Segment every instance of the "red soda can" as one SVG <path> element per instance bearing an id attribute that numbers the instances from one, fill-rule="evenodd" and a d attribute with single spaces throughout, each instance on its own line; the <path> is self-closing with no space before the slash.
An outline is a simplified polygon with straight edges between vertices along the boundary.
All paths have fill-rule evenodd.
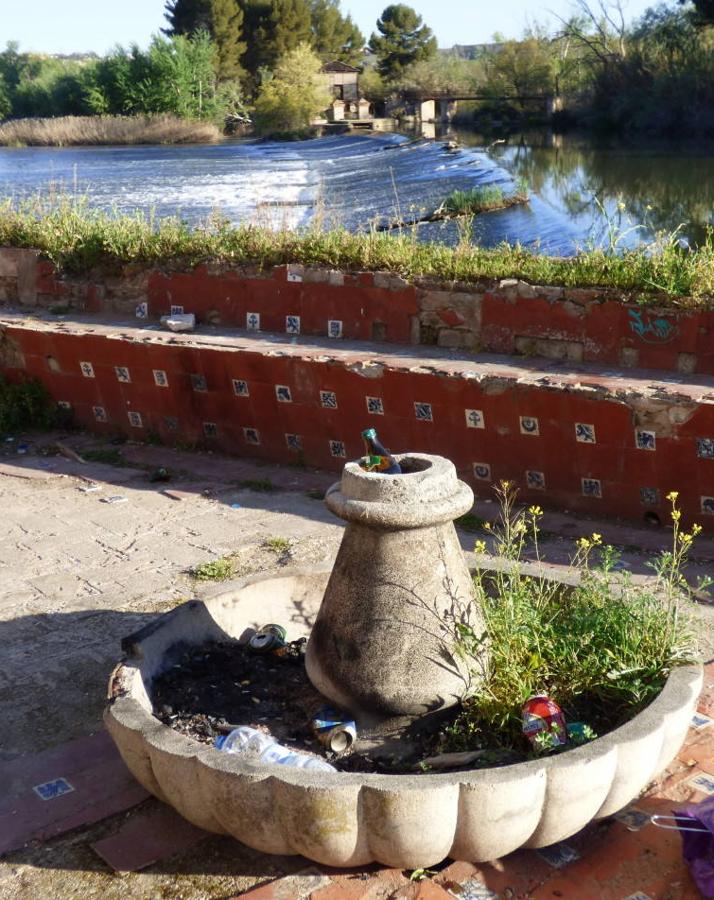
<path id="1" fill-rule="evenodd" d="M 533 746 L 539 733 L 547 733 L 551 735 L 554 745 L 565 745 L 568 740 L 565 716 L 557 703 L 544 694 L 531 696 L 525 703 L 522 710 L 522 732 Z"/>

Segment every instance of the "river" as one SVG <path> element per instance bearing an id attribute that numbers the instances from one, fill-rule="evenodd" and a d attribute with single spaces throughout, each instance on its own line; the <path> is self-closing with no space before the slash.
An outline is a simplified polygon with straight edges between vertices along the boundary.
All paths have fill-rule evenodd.
<path id="1" fill-rule="evenodd" d="M 588 245 L 630 247 L 662 230 L 696 246 L 714 220 L 714 154 L 690 148 L 635 147 L 599 144 L 589 138 L 541 133 L 519 135 L 498 143 L 468 131 L 450 133 L 459 146 L 452 150 L 442 141 L 414 140 L 398 134 L 331 136 L 312 141 L 285 143 L 229 141 L 217 146 L 80 147 L 58 148 L 0 148 L 0 195 L 18 201 L 38 195 L 50 200 L 64 194 L 84 198 L 89 205 L 130 213 L 138 210 L 158 216 L 177 215 L 195 226 L 216 213 L 234 224 L 251 221 L 273 227 L 298 228 L 314 221 L 358 230 L 391 218 L 409 220 L 434 209 L 452 190 L 497 185 L 507 193 L 524 183 L 530 195 L 529 203 L 476 217 L 469 238 L 488 247 L 507 240 L 548 254 L 569 255 Z M 464 238 L 465 229 L 453 223 L 419 226 L 420 239 L 453 242 Z"/>

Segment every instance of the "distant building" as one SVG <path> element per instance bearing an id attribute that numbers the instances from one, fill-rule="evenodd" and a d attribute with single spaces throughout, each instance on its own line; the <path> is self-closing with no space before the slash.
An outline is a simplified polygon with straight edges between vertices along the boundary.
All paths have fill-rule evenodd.
<path id="1" fill-rule="evenodd" d="M 359 90 L 358 85 L 359 69 L 341 61 L 332 61 L 325 64 L 321 70 L 321 75 L 333 98 L 349 102 L 356 102 L 359 98 Z"/>

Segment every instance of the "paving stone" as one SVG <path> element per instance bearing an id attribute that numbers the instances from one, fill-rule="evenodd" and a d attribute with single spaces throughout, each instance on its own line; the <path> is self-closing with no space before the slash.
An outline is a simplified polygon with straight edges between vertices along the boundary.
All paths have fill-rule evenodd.
<path id="1" fill-rule="evenodd" d="M 145 812 L 140 812 L 133 816 L 112 835 L 91 844 L 92 849 L 113 869 L 121 872 L 136 871 L 190 849 L 211 835 L 188 822 L 170 807 L 156 801 L 155 807 Z"/>

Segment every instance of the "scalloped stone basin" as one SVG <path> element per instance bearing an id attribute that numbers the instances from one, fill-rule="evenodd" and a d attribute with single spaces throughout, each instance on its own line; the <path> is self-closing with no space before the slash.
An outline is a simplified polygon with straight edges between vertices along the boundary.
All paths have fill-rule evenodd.
<path id="1" fill-rule="evenodd" d="M 394 775 L 313 772 L 251 763 L 180 735 L 151 715 L 151 681 L 184 648 L 210 641 L 247 640 L 250 630 L 270 620 L 284 623 L 291 639 L 308 634 L 331 572 L 324 570 L 245 579 L 234 590 L 219 592 L 204 602 L 192 601 L 171 611 L 122 643 L 126 656 L 111 675 L 105 723 L 131 773 L 148 790 L 194 824 L 211 832 L 230 835 L 258 851 L 277 854 L 301 854 L 320 863 L 340 867 L 362 866 L 375 860 L 390 867 L 411 868 L 431 866 L 448 856 L 476 862 L 495 859 L 521 847 L 541 847 L 569 837 L 594 819 L 615 813 L 633 799 L 676 754 L 684 740 L 703 680 L 701 666 L 675 669 L 658 698 L 630 722 L 591 743 L 556 756 L 494 769 L 442 774 Z"/>

